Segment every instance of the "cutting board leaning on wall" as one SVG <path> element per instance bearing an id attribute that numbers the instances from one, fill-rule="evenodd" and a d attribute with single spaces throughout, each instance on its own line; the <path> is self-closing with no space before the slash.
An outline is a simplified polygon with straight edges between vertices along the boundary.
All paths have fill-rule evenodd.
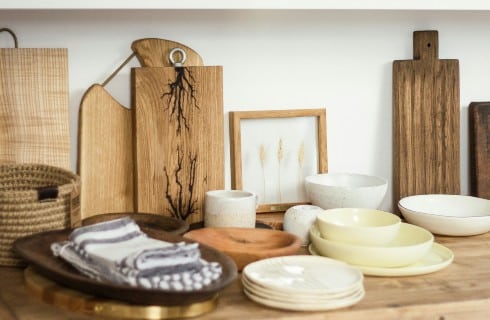
<path id="1" fill-rule="evenodd" d="M 222 79 L 222 66 L 197 66 L 186 63 L 186 50 L 177 46 L 175 51 L 168 52 L 168 56 L 173 65 L 172 67 L 151 68 L 145 67 L 132 69 L 135 173 L 135 181 L 136 207 L 138 211 L 162 213 L 192 223 L 203 221 L 204 201 L 205 191 L 224 188 L 224 135 Z"/>
<path id="2" fill-rule="evenodd" d="M 394 136 L 393 157 L 394 166 L 393 179 L 394 203 L 395 209 L 400 198 L 410 195 L 438 193 L 451 194 L 460 194 L 460 137 L 459 72 L 459 61 L 454 59 L 438 59 L 438 31 L 416 31 L 413 35 L 413 60 L 393 61 L 393 131 Z"/>
<path id="3" fill-rule="evenodd" d="M 473 196 L 490 199 L 490 102 L 472 102 L 469 107 L 469 122 L 470 170 L 470 194 Z"/>
<path id="4" fill-rule="evenodd" d="M 169 211 L 163 208 L 166 201 L 165 189 L 154 189 L 155 197 L 151 199 L 151 205 L 145 205 L 140 201 L 138 206 L 135 201 L 146 196 L 137 194 L 139 189 L 135 188 L 137 164 L 145 168 L 152 168 L 152 163 L 142 159 L 137 162 L 135 157 L 136 145 L 141 145 L 136 136 L 133 116 L 137 112 L 119 104 L 103 86 L 112 78 L 112 74 L 102 85 L 96 83 L 87 90 L 81 102 L 79 118 L 78 171 L 82 180 L 81 200 L 82 218 L 109 212 L 142 212 L 171 215 Z M 168 55 L 173 48 L 180 48 L 186 52 L 186 65 L 195 66 L 202 66 L 203 62 L 199 54 L 190 48 L 180 43 L 168 40 L 152 38 L 147 38 L 134 41 L 131 46 L 133 54 L 115 71 L 115 75 L 134 55 L 143 67 L 174 70 Z M 218 171 L 208 171 L 216 183 L 208 186 L 219 188 L 224 188 L 223 163 L 224 153 L 222 150 L 212 157 Z M 139 187 L 140 192 L 148 192 L 151 188 L 145 183 L 162 185 L 152 178 L 138 182 L 148 187 Z M 222 103 L 221 109 L 213 118 L 214 126 L 222 126 Z M 149 144 L 159 138 L 158 133 L 152 133 L 142 138 L 150 140 Z M 160 126 L 165 127 L 169 120 L 161 118 L 154 129 L 158 131 Z M 179 138 L 182 145 L 182 151 L 194 142 Z M 212 139 L 221 142 L 223 138 L 221 132 L 221 139 L 218 135 Z M 165 157 L 177 157 L 177 153 L 173 152 Z M 199 136 L 205 136 L 209 133 L 205 132 Z M 191 137 L 197 141 L 198 137 Z M 135 92 L 131 92 L 134 98 Z M 146 112 L 143 108 L 140 112 Z"/>
<path id="5" fill-rule="evenodd" d="M 68 52 L 66 48 L 18 48 L 16 35 L 9 29 L 3 27 L 0 32 L 7 32 L 11 34 L 14 40 L 15 48 L 0 48 L 0 162 L 29 163 L 37 163 L 55 166 L 70 170 L 69 110 L 68 87 Z"/>

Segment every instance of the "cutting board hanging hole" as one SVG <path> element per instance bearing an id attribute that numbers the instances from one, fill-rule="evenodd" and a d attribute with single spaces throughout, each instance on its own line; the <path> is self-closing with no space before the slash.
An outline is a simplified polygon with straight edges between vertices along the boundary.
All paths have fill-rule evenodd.
<path id="1" fill-rule="evenodd" d="M 176 47 L 171 50 L 169 54 L 169 60 L 171 63 L 173 67 L 181 67 L 183 66 L 185 62 L 187 57 L 185 52 L 183 49 Z M 174 56 L 178 56 L 177 58 L 178 60 L 175 59 Z"/>
<path id="2" fill-rule="evenodd" d="M 438 31 L 415 31 L 413 34 L 414 58 L 416 60 L 425 60 L 423 59 L 429 60 L 438 59 Z"/>

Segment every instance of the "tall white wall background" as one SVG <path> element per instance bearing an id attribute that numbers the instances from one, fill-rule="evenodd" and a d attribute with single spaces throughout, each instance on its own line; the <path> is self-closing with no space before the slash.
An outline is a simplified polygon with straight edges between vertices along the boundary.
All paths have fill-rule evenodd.
<path id="1" fill-rule="evenodd" d="M 382 209 L 391 210 L 392 144 L 392 61 L 400 59 L 412 59 L 412 32 L 416 30 L 439 30 L 439 58 L 460 59 L 461 113 L 461 172 L 462 194 L 468 194 L 468 106 L 471 101 L 490 101 L 490 11 L 400 11 L 262 10 L 166 10 L 28 11 L 0 11 L 0 27 L 9 27 L 16 32 L 21 47 L 66 47 L 69 51 L 69 75 L 72 159 L 74 170 L 76 162 L 78 109 L 83 92 L 93 83 L 100 83 L 131 53 L 130 46 L 133 40 L 149 37 L 163 38 L 180 42 L 199 52 L 207 65 L 222 65 L 224 69 L 224 90 L 225 120 L 230 110 L 256 110 L 325 107 L 327 111 L 327 129 L 329 170 L 339 172 L 358 172 L 382 176 L 390 180 L 390 187 Z M 129 66 L 106 87 L 123 104 L 129 106 Z M 226 186 L 230 187 L 228 124 L 226 120 Z M 0 47 L 12 46 L 7 33 L 0 35 Z"/>

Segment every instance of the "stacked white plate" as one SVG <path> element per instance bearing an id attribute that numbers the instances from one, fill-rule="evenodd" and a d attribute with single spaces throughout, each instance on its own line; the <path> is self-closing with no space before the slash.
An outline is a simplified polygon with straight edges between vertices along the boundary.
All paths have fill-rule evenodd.
<path id="1" fill-rule="evenodd" d="M 360 270 L 342 262 L 325 257 L 300 255 L 270 258 L 258 261 L 247 265 L 242 272 L 242 281 L 244 293 L 252 300 L 263 305 L 280 309 L 300 311 L 318 311 L 329 310 L 351 306 L 361 301 L 364 296 L 363 275 Z"/>

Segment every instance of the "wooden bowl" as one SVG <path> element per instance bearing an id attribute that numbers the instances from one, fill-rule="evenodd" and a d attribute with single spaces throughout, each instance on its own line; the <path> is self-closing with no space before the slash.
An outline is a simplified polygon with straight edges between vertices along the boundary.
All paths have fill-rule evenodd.
<path id="1" fill-rule="evenodd" d="M 293 255 L 297 253 L 302 243 L 301 239 L 289 233 L 277 230 L 244 228 L 204 228 L 191 231 L 185 234 L 184 237 L 212 247 L 230 256 L 236 263 L 238 270 L 242 270 L 245 265 L 255 261 L 267 258 L 279 256 Z"/>
<path id="2" fill-rule="evenodd" d="M 110 213 L 100 214 L 86 218 L 82 220 L 82 226 L 91 225 L 96 223 L 103 222 L 120 218 L 128 216 L 132 219 L 139 225 L 142 227 L 146 227 L 167 232 L 173 234 L 177 235 L 181 235 L 188 231 L 189 225 L 183 221 L 173 218 L 157 214 L 127 212 L 123 213 Z"/>

